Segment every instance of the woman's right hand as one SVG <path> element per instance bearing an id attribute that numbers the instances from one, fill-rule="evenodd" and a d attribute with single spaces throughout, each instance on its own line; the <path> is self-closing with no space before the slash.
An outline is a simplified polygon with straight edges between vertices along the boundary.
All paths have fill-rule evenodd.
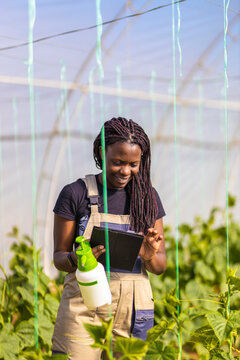
<path id="1" fill-rule="evenodd" d="M 96 259 L 98 259 L 98 257 L 106 251 L 103 245 L 99 245 L 97 246 L 92 248 L 92 252 Z M 80 247 L 78 246 L 75 250 L 75 251 L 71 253 L 73 255 L 71 255 L 75 264 L 77 264 L 78 258 L 76 252 L 76 250 Z M 87 239 L 86 241 L 88 241 Z"/>
<path id="2" fill-rule="evenodd" d="M 105 249 L 103 245 L 99 245 L 97 246 L 92 248 L 92 252 L 96 259 L 98 259 L 99 256 L 105 252 Z M 71 252 L 71 256 L 75 264 L 77 264 L 78 260 L 78 258 L 76 252 L 80 245 L 74 250 L 76 251 Z M 85 240 L 88 241 L 90 240 Z"/>
<path id="3" fill-rule="evenodd" d="M 97 246 L 92 248 L 93 255 L 94 255 L 97 260 L 98 258 L 98 257 L 104 253 L 105 253 L 106 250 L 105 249 L 103 245 L 99 245 Z"/>

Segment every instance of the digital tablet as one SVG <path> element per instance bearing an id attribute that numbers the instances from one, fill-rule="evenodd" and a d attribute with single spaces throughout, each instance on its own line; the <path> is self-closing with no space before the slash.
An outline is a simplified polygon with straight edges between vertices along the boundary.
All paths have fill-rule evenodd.
<path id="1" fill-rule="evenodd" d="M 118 230 L 108 229 L 109 239 L 110 267 L 116 268 L 124 270 L 132 271 L 138 256 L 138 254 L 144 238 L 145 237 L 137 233 Z M 90 244 L 92 248 L 98 245 L 103 245 L 105 248 L 105 227 L 100 227 L 94 226 L 92 232 L 90 240 Z M 105 266 L 106 264 L 106 252 L 105 254 L 100 255 L 97 260 Z"/>

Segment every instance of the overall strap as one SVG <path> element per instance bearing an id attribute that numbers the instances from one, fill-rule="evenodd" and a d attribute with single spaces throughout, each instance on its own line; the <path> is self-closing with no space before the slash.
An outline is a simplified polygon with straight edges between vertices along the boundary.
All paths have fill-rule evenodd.
<path id="1" fill-rule="evenodd" d="M 99 197 L 97 184 L 96 180 L 95 175 L 91 174 L 87 175 L 82 180 L 85 182 L 88 193 L 88 197 L 90 201 L 91 213 L 91 214 L 96 213 L 98 213 L 98 199 Z"/>

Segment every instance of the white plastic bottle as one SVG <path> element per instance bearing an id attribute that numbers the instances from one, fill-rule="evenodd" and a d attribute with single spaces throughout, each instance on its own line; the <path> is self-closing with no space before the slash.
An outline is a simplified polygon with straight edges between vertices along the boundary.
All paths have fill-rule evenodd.
<path id="1" fill-rule="evenodd" d="M 84 240 L 86 239 L 82 236 L 76 237 L 76 242 L 80 244 L 80 246 L 77 250 L 76 253 L 78 257 L 78 268 L 76 272 L 76 277 L 79 284 L 84 303 L 89 309 L 93 309 L 97 307 L 101 306 L 105 304 L 111 304 L 112 297 L 106 275 L 103 265 L 100 263 L 98 263 L 92 252 L 89 242 Z"/>

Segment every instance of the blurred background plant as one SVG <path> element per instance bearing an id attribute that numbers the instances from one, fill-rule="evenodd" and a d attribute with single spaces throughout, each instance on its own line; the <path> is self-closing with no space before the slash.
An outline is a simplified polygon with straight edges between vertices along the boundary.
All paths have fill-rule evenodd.
<path id="1" fill-rule="evenodd" d="M 213 208 L 206 222 L 198 216 L 192 225 L 184 223 L 179 226 L 179 239 L 178 254 L 180 298 L 176 294 L 176 245 L 172 230 L 169 226 L 165 226 L 165 233 L 167 257 L 167 270 L 160 276 L 149 274 L 153 290 L 155 305 L 155 327 L 149 331 L 147 342 L 137 342 L 133 339 L 118 339 L 117 346 L 123 354 L 123 359 L 152 359 L 156 360 L 163 359 L 170 360 L 179 358 L 178 347 L 182 346 L 181 359 L 197 359 L 208 360 L 240 358 L 240 271 L 239 267 L 240 251 L 240 226 L 235 220 L 230 210 L 228 216 L 229 254 L 230 263 L 227 267 L 227 242 L 226 211 L 220 208 Z M 1 265 L 2 275 L 0 279 L 0 359 L 8 360 L 21 359 L 51 359 L 51 337 L 63 286 L 64 273 L 60 273 L 56 279 L 52 280 L 44 273 L 40 263 L 40 250 L 37 251 L 37 267 L 38 285 L 37 289 L 39 348 L 35 349 L 34 306 L 35 299 L 34 291 L 33 240 L 26 235 L 20 236 L 18 228 L 14 227 L 10 235 L 14 240 L 11 249 L 13 256 L 10 261 L 9 266 L 11 274 L 7 275 Z M 109 324 L 103 324 L 100 330 L 98 326 L 88 329 L 92 335 L 96 346 L 106 347 L 109 342 Z M 229 195 L 229 210 L 235 206 L 235 199 Z M 66 357 L 58 355 L 56 359 L 66 359 Z"/>
<path id="2" fill-rule="evenodd" d="M 11 274 L 8 276 L 1 265 L 3 277 L 0 278 L 0 359 L 8 360 L 21 359 L 42 359 L 46 360 L 52 358 L 51 353 L 51 338 L 61 295 L 62 285 L 59 286 L 59 281 L 50 280 L 41 267 L 39 262 L 40 254 L 40 250 L 37 251 L 37 306 L 38 338 L 39 344 L 37 350 L 35 346 L 35 302 L 34 285 L 33 242 L 31 238 L 25 235 L 20 236 L 19 231 L 15 226 L 9 236 L 15 239 L 11 247 L 13 255 L 9 263 Z M 58 356 L 54 359 L 66 359 L 66 356 Z"/>

